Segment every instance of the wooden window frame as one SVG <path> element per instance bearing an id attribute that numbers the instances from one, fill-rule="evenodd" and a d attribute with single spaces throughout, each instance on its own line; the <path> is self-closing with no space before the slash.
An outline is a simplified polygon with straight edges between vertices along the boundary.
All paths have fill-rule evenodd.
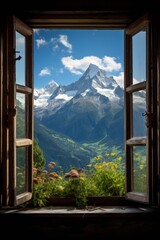
<path id="1" fill-rule="evenodd" d="M 48 17 L 44 18 L 30 18 L 26 19 L 26 23 L 32 28 L 59 28 L 57 29 L 64 28 L 74 28 L 72 29 L 82 28 L 84 29 L 89 28 L 91 29 L 96 27 L 100 29 L 120 29 L 125 30 L 127 23 L 123 24 L 117 22 L 113 24 L 113 19 L 109 21 L 106 19 L 88 19 L 78 18 L 72 19 L 73 15 L 72 17 L 67 19 L 59 18 L 57 19 L 52 16 L 54 18 Z M 157 159 L 156 163 L 150 162 L 151 167 L 149 173 L 151 181 L 148 184 L 150 195 L 149 200 L 149 204 L 153 204 L 157 205 L 157 175 L 158 175 L 156 167 L 158 166 L 158 162 L 157 149 L 153 147 L 156 151 L 156 153 L 152 150 L 150 154 L 151 159 L 157 155 Z M 2 205 L 17 205 L 24 202 L 20 200 L 21 198 L 15 200 L 15 196 L 9 196 L 12 200 L 10 203 L 8 200 L 8 190 L 7 192 L 8 184 L 8 179 L 4 176 L 8 175 L 8 160 L 6 161 L 2 161 L 3 179 L 4 185 L 3 183 L 3 188 Z M 3 77 L 1 76 L 4 80 L 7 75 L 9 70 L 9 60 L 10 62 L 9 53 L 9 47 L 3 40 L 3 49 L 7 49 L 7 53 L 8 53 L 7 57 L 3 56 L 3 62 L 7 63 L 3 68 Z M 126 86 L 127 94 L 138 90 L 142 90 L 147 87 L 145 82 L 131 86 Z M 146 139 L 141 139 L 135 138 L 129 139 L 126 137 L 127 141 L 126 141 L 128 145 L 146 145 Z M 34 138 L 32 134 L 31 138 L 20 140 L 16 140 L 17 147 L 29 145 L 34 143 L 29 140 Z M 5 143 L 0 145 L 5 147 L 6 151 L 3 155 L 3 160 L 8 148 L 7 140 L 8 136 L 8 131 L 3 131 L 2 136 L 3 134 L 2 142 Z M 130 196 L 131 200 L 143 202 L 145 200 L 141 196 L 135 195 L 131 193 Z M 19 85 L 17 85 L 16 88 L 17 92 L 25 93 L 25 92 L 31 92 L 30 88 L 26 89 Z M 152 135 L 152 140 L 154 144 L 157 139 L 155 128 L 157 128 L 157 124 L 156 122 L 151 134 Z M 127 173 L 126 177 L 127 185 L 130 184 L 131 179 L 130 179 L 128 167 L 127 168 Z M 5 91 L 7 94 L 7 85 L 3 86 L 4 92 L 3 96 L 5 99 Z M 155 67 L 153 72 L 152 79 L 153 81 L 153 76 L 157 77 L 156 74 L 157 68 Z M 126 73 L 129 71 L 129 67 L 125 62 L 125 69 Z M 32 196 L 26 197 L 24 193 L 24 199 L 28 200 Z M 131 121 L 130 116 L 129 119 L 125 117 L 125 121 Z M 157 97 L 154 96 L 153 102 L 157 101 Z M 156 178 L 153 179 L 153 174 L 157 173 Z M 7 117 L 3 115 L 3 123 Z M 12 179 L 14 178 L 11 170 L 10 174 Z M 155 83 L 152 87 L 152 92 L 155 88 Z M 30 190 L 32 191 L 32 183 L 30 182 L 30 186 L 31 186 Z M 5 106 L 3 106 L 3 113 L 5 112 Z M 9 33 L 10 32 L 4 33 L 8 37 Z M 149 32 L 149 37 L 154 33 Z M 130 154 L 126 149 L 126 155 Z M 156 183 L 156 187 L 153 187 L 153 183 Z M 13 167 L 15 168 L 15 163 L 13 163 Z M 156 62 L 154 58 L 154 66 Z M 11 150 L 10 155 L 11 157 L 12 152 Z M 32 172 L 30 176 L 32 179 Z M 33 71 L 30 68 L 29 71 Z M 153 98 L 153 91 L 152 93 L 151 93 Z M 154 111 L 157 113 L 154 107 Z M 127 49 L 127 44 L 125 48 Z M 13 185 L 10 187 L 13 188 Z M 157 114 L 156 117 L 157 120 Z M 154 140 L 153 138 L 154 134 Z"/>
<path id="2" fill-rule="evenodd" d="M 157 36 L 155 36 L 154 19 L 153 17 L 147 15 L 136 21 L 127 28 L 125 42 L 126 40 L 126 55 L 125 59 L 129 60 L 125 64 L 126 72 L 125 91 L 125 128 L 128 122 L 132 125 L 132 117 L 131 106 L 132 102 L 131 98 L 131 94 L 137 91 L 146 89 L 146 113 L 148 113 L 146 119 L 146 124 L 148 119 L 151 125 L 145 129 L 147 129 L 147 134 L 146 138 L 142 137 L 137 138 L 131 137 L 132 133 L 128 126 L 125 132 L 125 140 L 126 170 L 126 195 L 127 199 L 145 203 L 149 205 L 159 205 L 158 194 L 159 189 L 158 184 L 159 180 L 157 179 L 158 173 L 158 165 L 159 159 L 157 153 L 157 146 L 158 141 L 157 134 L 157 108 L 156 110 L 157 102 L 157 94 L 156 88 L 158 88 L 157 82 L 157 78 L 156 59 L 157 53 L 153 50 L 157 45 Z M 133 35 L 142 30 L 144 27 L 146 30 L 146 80 L 147 81 L 136 84 L 132 84 L 132 66 L 131 41 L 131 37 L 128 35 Z M 146 146 L 147 166 L 147 186 L 146 197 L 142 194 L 135 193 L 131 191 L 132 187 L 131 188 L 132 181 L 131 177 L 132 163 L 132 159 L 131 146 Z"/>
<path id="3" fill-rule="evenodd" d="M 2 175 L 3 185 L 1 201 L 1 206 L 9 206 L 11 207 L 20 205 L 31 199 L 32 195 L 33 184 L 32 177 L 33 153 L 33 81 L 32 76 L 33 66 L 32 55 L 33 45 L 32 41 L 33 33 L 32 35 L 33 30 L 30 28 L 20 20 L 13 16 L 11 16 L 6 19 L 5 24 L 5 29 L 3 32 L 3 59 L 4 63 L 3 72 L 3 100 L 6 104 L 3 105 L 3 138 L 2 169 Z M 26 37 L 26 46 L 25 69 L 27 69 L 25 76 L 26 86 L 23 86 L 16 84 L 15 64 L 16 60 L 16 55 L 15 36 L 17 30 Z M 22 139 L 16 139 L 16 93 L 20 93 L 24 94 L 27 102 L 26 113 L 26 138 Z M 25 177 L 26 181 L 24 185 L 26 190 L 25 192 L 18 195 L 16 193 L 16 148 L 26 147 L 27 151 L 27 156 L 24 158 L 28 160 L 25 164 Z"/>

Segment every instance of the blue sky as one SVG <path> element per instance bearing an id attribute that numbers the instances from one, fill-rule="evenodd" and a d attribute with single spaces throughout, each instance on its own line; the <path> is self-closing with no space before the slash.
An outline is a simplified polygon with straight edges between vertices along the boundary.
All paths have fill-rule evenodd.
<path id="1" fill-rule="evenodd" d="M 47 83 L 53 80 L 60 85 L 67 85 L 79 79 L 87 68 L 90 63 L 96 64 L 101 68 L 105 70 L 108 75 L 113 75 L 120 84 L 123 80 L 124 62 L 124 31 L 122 30 L 53 30 L 40 30 L 35 29 L 34 32 L 34 88 L 41 88 L 47 85 Z"/>
<path id="2" fill-rule="evenodd" d="M 44 88 L 49 82 L 54 80 L 58 85 L 67 85 L 79 79 L 88 67 L 90 63 L 95 64 L 106 71 L 107 74 L 113 76 L 120 86 L 124 86 L 124 30 L 45 30 L 39 29 L 41 30 L 34 30 L 34 88 Z M 134 83 L 146 80 L 146 32 L 142 30 L 133 37 L 133 81 Z M 16 31 L 16 50 L 17 51 L 16 57 L 20 56 L 22 57 L 20 61 L 16 61 L 16 82 L 23 85 L 25 82 L 25 37 Z"/>

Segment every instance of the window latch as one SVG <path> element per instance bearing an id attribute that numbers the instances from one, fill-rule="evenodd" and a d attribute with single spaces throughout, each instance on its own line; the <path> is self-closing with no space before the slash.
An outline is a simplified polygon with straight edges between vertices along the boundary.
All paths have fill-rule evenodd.
<path id="1" fill-rule="evenodd" d="M 22 57 L 19 55 L 18 57 L 14 59 L 16 61 L 21 59 Z"/>
<path id="2" fill-rule="evenodd" d="M 14 61 L 21 60 L 22 57 L 20 55 L 14 59 Z M 16 53 L 20 53 L 20 51 L 16 51 Z"/>

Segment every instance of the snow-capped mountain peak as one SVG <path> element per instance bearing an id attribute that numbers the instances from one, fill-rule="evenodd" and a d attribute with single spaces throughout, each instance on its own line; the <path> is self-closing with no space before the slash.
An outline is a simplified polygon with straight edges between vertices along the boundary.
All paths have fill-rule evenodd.
<path id="1" fill-rule="evenodd" d="M 97 73 L 99 70 L 98 66 L 91 63 L 86 71 L 86 76 L 90 77 L 88 78 L 93 78 Z"/>
<path id="2" fill-rule="evenodd" d="M 51 81 L 43 88 L 37 89 L 35 87 L 34 92 L 34 105 L 35 109 L 37 107 L 44 107 L 48 105 L 48 100 L 53 93 L 58 87 L 59 85 L 53 80 Z"/>
<path id="3" fill-rule="evenodd" d="M 57 107 L 57 101 L 59 101 L 60 105 L 61 106 L 72 99 L 74 97 L 78 94 L 84 97 L 84 96 L 92 94 L 99 94 L 104 96 L 108 98 L 109 100 L 118 102 L 119 100 L 119 96 L 117 96 L 115 89 L 116 89 L 118 85 L 114 78 L 112 77 L 107 76 L 106 72 L 102 69 L 101 69 L 96 65 L 91 63 L 86 70 L 80 79 L 73 83 L 67 86 L 58 86 L 58 85 L 55 81 L 51 81 L 45 88 L 39 89 L 35 89 L 35 98 L 34 104 L 35 108 L 38 107 L 42 107 L 42 108 L 46 107 L 52 110 L 54 105 L 55 107 L 55 101 Z"/>
<path id="4" fill-rule="evenodd" d="M 55 89 L 59 86 L 54 80 L 53 80 L 49 82 L 45 88 L 45 92 L 46 91 L 51 94 L 52 94 Z"/>

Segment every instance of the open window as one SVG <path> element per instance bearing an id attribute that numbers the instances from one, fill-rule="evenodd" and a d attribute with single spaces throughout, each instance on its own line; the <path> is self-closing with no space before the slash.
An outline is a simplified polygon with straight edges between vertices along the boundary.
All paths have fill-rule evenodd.
<path id="1" fill-rule="evenodd" d="M 6 81 L 4 88 L 4 97 L 7 101 L 6 107 L 7 113 L 3 118 L 8 120 L 4 133 L 3 142 L 4 151 L 2 165 L 4 187 L 3 185 L 2 204 L 12 206 L 18 205 L 32 198 L 32 172 L 33 150 L 33 81 L 32 77 L 33 73 L 32 60 L 32 29 L 14 17 L 9 19 L 6 35 L 7 40 L 4 46 L 6 53 L 6 58 L 4 55 L 4 60 L 7 64 L 4 70 L 4 77 Z M 125 127 L 125 146 L 126 168 L 126 199 L 132 200 L 145 203 L 152 203 L 153 191 L 153 145 L 151 144 L 153 135 L 152 115 L 153 117 L 152 98 L 153 94 L 151 86 L 150 53 L 151 49 L 149 20 L 142 20 L 126 29 L 125 36 Z M 23 106 L 19 107 L 21 103 L 17 99 L 22 98 Z"/>
<path id="2" fill-rule="evenodd" d="M 5 103 L 6 105 L 4 118 L 6 123 L 5 126 L 3 139 L 4 143 L 3 147 L 4 151 L 3 161 L 7 161 L 1 165 L 3 165 L 4 179 L 5 185 L 2 197 L 2 202 L 7 205 L 11 206 L 15 206 L 29 200 L 32 196 L 32 172 L 33 138 L 33 94 L 32 63 L 32 29 L 31 29 L 15 17 L 11 17 L 7 23 L 6 42 L 4 42 L 4 46 L 6 49 L 6 56 L 4 60 L 6 64 L 4 71 L 5 80 L 4 89 Z M 18 101 L 21 97 L 21 103 Z M 24 105 L 20 106 L 20 104 Z"/>
<path id="3" fill-rule="evenodd" d="M 139 20 L 126 29 L 125 40 L 125 50 L 126 54 L 125 59 L 125 72 L 126 76 L 125 81 L 125 146 L 126 168 L 126 198 L 132 200 L 152 204 L 156 201 L 154 197 L 156 193 L 152 193 L 156 190 L 157 182 L 156 163 L 157 165 L 156 148 L 156 141 L 157 137 L 154 133 L 156 126 L 156 110 L 154 107 L 156 104 L 156 94 L 153 90 L 156 84 L 156 79 L 153 64 L 153 52 L 151 52 L 153 41 L 153 33 L 151 29 L 151 23 L 147 17 Z"/>
<path id="4" fill-rule="evenodd" d="M 149 198 L 148 188 L 149 178 L 148 170 L 150 143 L 149 139 L 149 135 L 151 127 L 151 112 L 149 100 L 149 85 L 150 77 L 149 70 L 147 73 L 147 69 L 149 69 L 149 57 L 148 48 L 149 44 L 148 39 L 148 22 L 144 21 L 135 27 L 131 27 L 126 30 L 126 67 L 127 71 L 126 76 L 125 100 L 126 132 L 126 152 L 127 174 L 127 197 L 143 201 L 148 202 Z M 139 100 L 141 95 L 143 96 L 139 102 Z"/>

